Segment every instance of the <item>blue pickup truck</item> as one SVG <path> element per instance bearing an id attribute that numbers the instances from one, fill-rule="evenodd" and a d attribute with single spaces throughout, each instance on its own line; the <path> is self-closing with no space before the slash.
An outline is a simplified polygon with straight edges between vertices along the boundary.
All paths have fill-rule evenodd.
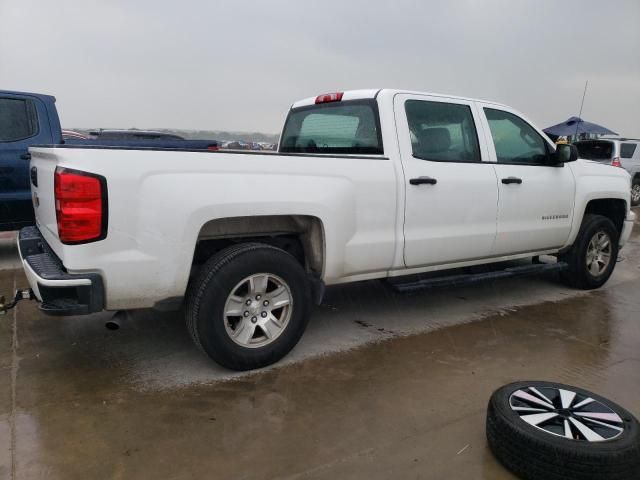
<path id="1" fill-rule="evenodd" d="M 0 90 L 0 231 L 16 230 L 34 224 L 34 215 L 31 196 L 30 181 L 30 155 L 27 148 L 36 145 L 69 143 L 100 147 L 104 146 L 139 149 L 189 150 L 218 150 L 218 142 L 209 140 L 188 140 L 166 137 L 154 139 L 115 139 L 110 137 L 87 139 L 63 139 L 61 126 L 55 103 L 55 97 L 48 95 Z"/>

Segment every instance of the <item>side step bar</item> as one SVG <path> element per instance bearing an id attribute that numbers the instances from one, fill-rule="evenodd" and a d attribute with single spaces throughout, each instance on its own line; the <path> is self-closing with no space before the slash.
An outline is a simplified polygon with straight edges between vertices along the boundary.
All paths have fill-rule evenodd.
<path id="1" fill-rule="evenodd" d="M 466 285 L 484 281 L 533 275 L 566 270 L 569 265 L 565 262 L 558 262 L 550 264 L 536 264 L 512 267 L 501 270 L 472 274 L 459 274 L 432 278 L 403 283 L 390 283 L 391 287 L 398 292 L 405 293 L 438 287 Z"/>

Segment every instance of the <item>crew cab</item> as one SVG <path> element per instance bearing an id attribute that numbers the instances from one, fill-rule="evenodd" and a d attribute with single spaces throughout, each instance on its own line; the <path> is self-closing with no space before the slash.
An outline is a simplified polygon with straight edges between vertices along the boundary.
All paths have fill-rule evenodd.
<path id="1" fill-rule="evenodd" d="M 34 213 L 31 196 L 29 174 L 29 147 L 38 144 L 73 144 L 89 146 L 97 145 L 102 146 L 107 145 L 123 148 L 137 147 L 144 148 L 218 150 L 218 142 L 209 140 L 185 140 L 178 136 L 156 132 L 152 135 L 145 135 L 140 131 L 117 131 L 119 136 L 112 131 L 98 131 L 95 138 L 88 138 L 75 132 L 62 131 L 55 103 L 55 97 L 42 94 L 0 90 L 0 231 L 10 231 L 34 224 Z"/>
<path id="2" fill-rule="evenodd" d="M 294 102 L 286 119 L 277 152 L 209 152 L 118 149 L 107 146 L 51 145 L 32 147 L 30 179 L 37 225 L 20 231 L 18 245 L 29 284 L 43 312 L 58 315 L 86 314 L 103 310 L 185 307 L 187 326 L 196 344 L 215 361 L 230 369 L 251 369 L 274 363 L 293 348 L 304 331 L 314 303 L 320 303 L 325 285 L 410 275 L 548 255 L 556 256 L 562 280 L 576 288 L 589 289 L 604 285 L 614 269 L 618 252 L 630 236 L 635 216 L 630 209 L 630 175 L 622 169 L 578 159 L 573 145 L 554 145 L 534 124 L 514 109 L 497 103 L 436 94 L 385 89 L 338 92 Z"/>

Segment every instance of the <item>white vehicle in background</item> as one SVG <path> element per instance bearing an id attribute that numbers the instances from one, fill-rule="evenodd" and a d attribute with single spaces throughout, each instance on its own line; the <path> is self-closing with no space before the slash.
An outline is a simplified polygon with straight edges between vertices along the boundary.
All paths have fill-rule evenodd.
<path id="1" fill-rule="evenodd" d="M 304 331 L 314 303 L 321 302 L 324 286 L 556 254 L 558 263 L 526 265 L 497 272 L 497 277 L 556 269 L 570 286 L 587 289 L 603 286 L 615 267 L 618 250 L 629 238 L 635 216 L 630 210 L 629 175 L 622 169 L 579 160 L 574 146 L 554 146 L 538 128 L 516 111 L 504 105 L 453 96 L 385 89 L 342 92 L 305 99 L 293 104 L 284 126 L 278 152 L 216 152 L 54 145 L 31 148 L 31 179 L 37 226 L 21 230 L 18 246 L 29 284 L 44 313 L 72 316 L 105 310 L 178 307 L 186 303 L 187 326 L 196 344 L 214 360 L 231 369 L 251 369 L 274 363 L 294 347 Z M 406 281 L 396 287 L 403 291 L 462 279 L 458 276 Z"/>
<path id="2" fill-rule="evenodd" d="M 616 137 L 604 137 L 594 140 L 585 140 L 574 143 L 578 149 L 580 158 L 592 160 L 601 163 L 610 163 L 611 165 L 623 168 L 629 173 L 632 179 L 631 190 L 631 202 L 632 206 L 636 206 L 640 205 L 640 139 L 635 139 Z"/>

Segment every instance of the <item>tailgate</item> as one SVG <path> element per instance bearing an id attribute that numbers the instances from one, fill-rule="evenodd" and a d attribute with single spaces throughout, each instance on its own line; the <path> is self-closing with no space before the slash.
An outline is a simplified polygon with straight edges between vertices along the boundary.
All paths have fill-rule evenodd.
<path id="1" fill-rule="evenodd" d="M 30 148 L 31 157 L 30 170 L 32 195 L 35 214 L 36 224 L 44 237 L 54 250 L 59 245 L 58 238 L 55 204 L 54 187 L 54 174 L 59 160 L 54 148 L 39 148 Z"/>

